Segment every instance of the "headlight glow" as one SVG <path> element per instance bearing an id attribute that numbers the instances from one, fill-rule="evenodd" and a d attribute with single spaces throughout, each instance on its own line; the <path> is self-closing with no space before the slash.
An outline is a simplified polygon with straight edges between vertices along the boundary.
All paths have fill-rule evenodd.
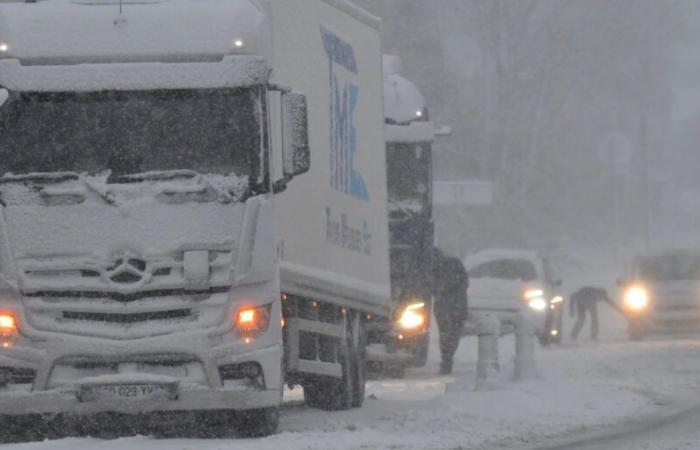
<path id="1" fill-rule="evenodd" d="M 628 289 L 625 293 L 624 298 L 624 304 L 630 309 L 636 311 L 640 311 L 644 309 L 648 306 L 649 299 L 648 292 L 643 287 L 637 286 L 633 286 Z"/>
<path id="2" fill-rule="evenodd" d="M 17 321 L 15 315 L 8 312 L 0 313 L 0 347 L 7 348 L 11 347 L 14 344 L 18 334 L 18 330 Z"/>
<path id="3" fill-rule="evenodd" d="M 238 310 L 235 319 L 234 324 L 237 334 L 247 343 L 251 342 L 258 335 L 268 330 L 270 322 L 270 305 L 259 307 L 244 307 Z"/>
<path id="4" fill-rule="evenodd" d="M 563 297 L 561 296 L 555 296 L 551 301 L 552 304 L 562 303 L 563 301 Z"/>
<path id="5" fill-rule="evenodd" d="M 543 297 L 545 292 L 541 289 L 528 289 L 523 294 L 525 299 L 530 300 Z"/>
<path id="6" fill-rule="evenodd" d="M 7 53 L 9 50 L 9 46 L 7 43 L 1 42 L 0 43 L 0 53 Z"/>
<path id="7" fill-rule="evenodd" d="M 399 318 L 397 322 L 400 327 L 407 330 L 417 328 L 422 326 L 426 323 L 425 314 L 425 303 L 416 303 L 406 307 Z"/>
<path id="8" fill-rule="evenodd" d="M 546 309 L 547 307 L 547 302 L 541 297 L 537 298 L 534 298 L 528 303 L 529 307 L 536 311 L 542 311 Z"/>

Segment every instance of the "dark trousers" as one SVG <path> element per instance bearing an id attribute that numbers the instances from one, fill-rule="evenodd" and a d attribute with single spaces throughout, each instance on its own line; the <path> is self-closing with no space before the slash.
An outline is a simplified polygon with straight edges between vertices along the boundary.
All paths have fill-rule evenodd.
<path id="1" fill-rule="evenodd" d="M 440 347 L 443 368 L 451 369 L 454 355 L 458 347 L 461 336 L 462 329 L 465 321 L 459 314 L 439 313 L 436 312 L 436 319 L 439 331 Z"/>
<path id="2" fill-rule="evenodd" d="M 587 312 L 591 317 L 591 340 L 598 340 L 599 325 L 597 303 L 597 302 L 579 302 L 576 305 L 577 320 L 571 335 L 572 339 L 576 340 L 585 322 Z"/>

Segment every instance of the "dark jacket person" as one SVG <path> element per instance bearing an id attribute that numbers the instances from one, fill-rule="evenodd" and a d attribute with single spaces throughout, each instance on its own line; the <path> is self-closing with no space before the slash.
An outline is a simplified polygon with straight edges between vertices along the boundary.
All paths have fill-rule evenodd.
<path id="1" fill-rule="evenodd" d="M 467 297 L 467 289 L 469 285 L 469 280 L 467 272 L 462 263 L 458 258 L 448 256 L 437 250 L 434 257 L 433 295 L 435 300 L 434 312 L 439 330 L 441 355 L 442 359 L 440 373 L 447 374 L 452 373 L 453 357 L 458 347 L 462 329 L 467 317 L 468 308 Z"/>
<path id="2" fill-rule="evenodd" d="M 602 301 L 607 303 L 617 310 L 617 306 L 609 296 L 606 290 L 602 288 L 590 286 L 586 286 L 579 289 L 570 296 L 569 303 L 571 317 L 576 316 L 577 320 L 571 335 L 572 339 L 576 340 L 585 322 L 587 314 L 591 316 L 591 340 L 598 340 L 599 326 L 598 311 L 597 304 Z"/>

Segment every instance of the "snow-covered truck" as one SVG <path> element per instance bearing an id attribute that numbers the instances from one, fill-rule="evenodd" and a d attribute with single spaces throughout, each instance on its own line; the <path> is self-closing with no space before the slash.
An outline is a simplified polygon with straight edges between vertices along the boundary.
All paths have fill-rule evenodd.
<path id="1" fill-rule="evenodd" d="M 389 319 L 379 316 L 368 321 L 368 358 L 370 366 L 374 371 L 400 376 L 406 367 L 419 367 L 425 365 L 427 359 L 432 297 L 432 291 L 434 228 L 432 214 L 432 189 L 433 171 L 432 144 L 438 132 L 430 120 L 426 102 L 416 85 L 401 75 L 401 59 L 393 55 L 385 55 L 383 59 L 384 77 L 384 98 L 390 244 L 390 257 L 392 296 L 392 314 Z"/>
<path id="2" fill-rule="evenodd" d="M 275 432 L 284 383 L 302 385 L 308 404 L 328 409 L 345 409 L 362 404 L 364 394 L 366 318 L 390 315 L 390 286 L 379 21 L 345 0 L 42 0 L 0 2 L 0 381 L 0 425 L 6 426 L 29 414 L 48 420 L 106 412 L 131 415 L 155 412 L 182 413 L 225 430 L 237 425 L 242 434 L 263 435 Z"/>

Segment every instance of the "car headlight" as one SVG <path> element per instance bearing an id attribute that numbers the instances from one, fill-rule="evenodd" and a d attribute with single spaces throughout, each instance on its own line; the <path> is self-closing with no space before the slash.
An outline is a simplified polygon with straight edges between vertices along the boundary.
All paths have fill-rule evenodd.
<path id="1" fill-rule="evenodd" d="M 547 302 L 541 297 L 537 298 L 533 298 L 528 302 L 528 306 L 532 309 L 536 311 L 544 311 L 547 307 Z"/>
<path id="2" fill-rule="evenodd" d="M 525 291 L 523 295 L 526 300 L 531 300 L 540 298 L 544 297 L 544 291 L 541 289 L 529 289 Z"/>
<path id="3" fill-rule="evenodd" d="M 426 323 L 425 310 L 425 303 L 422 302 L 409 305 L 404 309 L 397 321 L 399 327 L 404 330 L 412 330 L 421 327 Z"/>
<path id="4" fill-rule="evenodd" d="M 627 308 L 634 311 L 639 311 L 644 310 L 648 306 L 649 300 L 649 296 L 647 291 L 645 288 L 638 286 L 634 286 L 627 289 L 624 296 L 624 303 Z"/>
<path id="5" fill-rule="evenodd" d="M 536 311 L 544 311 L 547 307 L 547 303 L 544 297 L 545 294 L 543 290 L 539 288 L 531 288 L 533 289 L 528 289 L 523 292 L 523 297 L 526 304 L 532 309 Z"/>

